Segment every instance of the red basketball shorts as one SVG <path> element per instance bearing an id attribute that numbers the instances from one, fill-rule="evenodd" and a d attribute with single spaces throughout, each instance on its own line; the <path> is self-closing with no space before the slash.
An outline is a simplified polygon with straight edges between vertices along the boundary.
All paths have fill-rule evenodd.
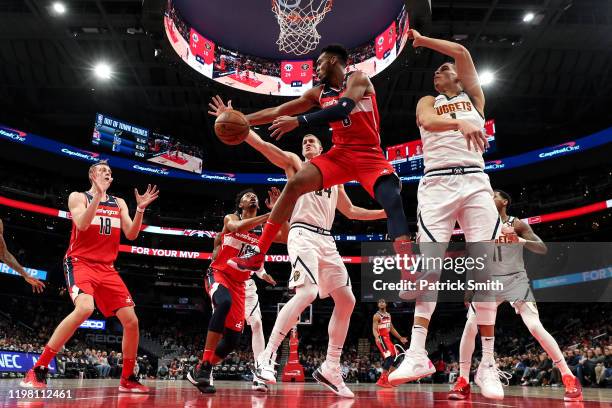
<path id="1" fill-rule="evenodd" d="M 330 150 L 312 159 L 311 163 L 319 169 L 323 178 L 323 188 L 327 188 L 354 180 L 358 181 L 369 194 L 374 198 L 374 186 L 379 177 L 396 173 L 394 169 L 384 156 L 382 150 L 379 146 L 344 146 L 334 145 Z"/>
<path id="2" fill-rule="evenodd" d="M 118 273 L 112 264 L 106 264 L 86 261 L 80 258 L 72 257 L 66 257 L 64 260 L 64 272 L 66 283 L 71 298 L 74 303 L 79 294 L 84 293 L 93 296 L 96 306 L 105 317 L 114 316 L 118 310 L 124 307 L 133 307 L 135 304 L 126 286 Z"/>
<path id="3" fill-rule="evenodd" d="M 213 272 L 207 275 L 205 283 L 205 288 L 212 301 L 214 293 L 217 289 L 219 285 L 221 285 L 228 289 L 232 300 L 230 310 L 225 320 L 225 327 L 234 331 L 242 331 L 244 327 L 245 305 L 246 289 L 245 282 L 232 279 L 223 272 L 213 269 Z M 213 312 L 215 306 L 213 301 Z"/>
<path id="4" fill-rule="evenodd" d="M 383 358 L 392 357 L 396 357 L 396 350 L 394 345 L 390 337 L 391 336 L 378 336 L 376 343 L 381 354 Z"/>

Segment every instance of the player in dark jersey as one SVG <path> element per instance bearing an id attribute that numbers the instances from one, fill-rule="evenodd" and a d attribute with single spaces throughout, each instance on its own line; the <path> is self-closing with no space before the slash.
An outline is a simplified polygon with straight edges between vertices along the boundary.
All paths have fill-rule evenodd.
<path id="1" fill-rule="evenodd" d="M 129 241 L 136 239 L 140 231 L 145 210 L 159 195 L 157 187 L 149 185 L 145 193 L 141 196 L 135 188 L 135 196 L 137 205 L 134 219 L 130 218 L 128 207 L 123 199 L 109 195 L 107 191 L 113 181 L 111 169 L 106 161 L 100 161 L 89 168 L 90 189 L 86 192 L 71 192 L 68 203 L 73 223 L 69 247 L 64 260 L 64 272 L 68 289 L 75 308 L 56 328 L 35 365 L 26 375 L 20 386 L 34 388 L 45 388 L 49 364 L 57 353 L 72 336 L 76 330 L 94 312 L 94 303 L 105 317 L 117 316 L 123 327 L 123 364 L 119 392 L 144 393 L 149 392 L 149 388 L 139 383 L 134 374 L 139 338 L 138 320 L 134 310 L 135 305 L 129 292 L 113 265 L 118 253 L 121 230 Z"/>
<path id="2" fill-rule="evenodd" d="M 244 327 L 245 289 L 245 283 L 251 276 L 251 272 L 237 269 L 228 264 L 227 260 L 232 257 L 251 252 L 257 243 L 259 236 L 256 228 L 262 225 L 269 218 L 269 213 L 257 216 L 259 202 L 254 190 L 250 189 L 239 193 L 236 198 L 236 211 L 225 216 L 223 229 L 221 233 L 220 244 L 214 252 L 214 259 L 205 280 L 205 287 L 213 306 L 213 312 L 209 324 L 203 356 L 199 364 L 188 373 L 187 379 L 203 393 L 213 393 L 217 392 L 211 382 L 213 367 L 224 359 L 237 345 Z M 266 204 L 269 209 L 272 209 L 280 194 L 279 190 L 275 189 L 270 191 Z M 274 238 L 274 242 L 286 242 L 288 230 L 287 222 Z"/>
<path id="3" fill-rule="evenodd" d="M 401 243 L 409 241 L 409 231 L 400 193 L 401 183 L 392 166 L 385 158 L 380 145 L 380 123 L 374 86 L 366 74 L 360 71 L 347 73 L 347 50 L 339 45 L 330 45 L 323 49 L 317 61 L 317 74 L 323 84 L 306 91 L 301 97 L 274 108 L 270 108 L 247 115 L 250 124 L 255 125 L 273 122 L 270 128 L 277 139 L 296 128 L 328 124 L 332 129 L 332 139 L 334 147 L 307 163 L 286 185 L 266 224 L 258 244 L 252 253 L 233 258 L 229 261 L 241 269 L 258 270 L 273 238 L 283 222 L 289 219 L 298 198 L 303 194 L 356 180 L 380 203 L 388 216 L 388 232 L 392 239 Z M 210 105 L 210 114 L 217 116 L 230 107 L 225 105 L 221 98 L 215 97 Z M 302 114 L 317 106 L 323 109 L 313 113 Z"/>
<path id="4" fill-rule="evenodd" d="M 404 344 L 407 343 L 408 339 L 400 335 L 394 327 L 392 323 L 391 315 L 387 312 L 385 299 L 378 299 L 378 310 L 373 317 L 373 332 L 376 344 L 384 360 L 383 365 L 383 372 L 376 384 L 382 387 L 392 387 L 388 381 L 389 372 L 394 370 L 393 364 L 397 354 L 394 343 L 391 339 L 391 334 Z"/>
<path id="5" fill-rule="evenodd" d="M 44 283 L 38 279 L 28 274 L 23 267 L 17 260 L 9 250 L 4 239 L 4 226 L 2 221 L 0 218 L 0 261 L 4 262 L 7 265 L 23 277 L 26 282 L 32 286 L 32 291 L 36 293 L 42 293 L 45 287 Z"/>

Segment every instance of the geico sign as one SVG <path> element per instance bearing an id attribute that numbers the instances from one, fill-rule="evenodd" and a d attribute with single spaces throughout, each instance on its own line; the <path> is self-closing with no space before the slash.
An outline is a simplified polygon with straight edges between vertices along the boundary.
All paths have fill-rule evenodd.
<path id="1" fill-rule="evenodd" d="M 86 341 L 97 343 L 116 344 L 121 344 L 122 342 L 122 336 L 120 335 L 113 335 L 93 334 L 88 334 L 86 337 Z"/>
<path id="2" fill-rule="evenodd" d="M 99 329 L 104 329 L 105 327 L 105 321 L 97 320 L 86 320 L 81 324 L 80 328 Z"/>

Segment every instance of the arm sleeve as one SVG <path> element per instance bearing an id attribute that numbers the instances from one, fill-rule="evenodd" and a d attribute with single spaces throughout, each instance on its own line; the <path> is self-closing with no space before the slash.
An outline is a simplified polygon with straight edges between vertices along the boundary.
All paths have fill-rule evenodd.
<path id="1" fill-rule="evenodd" d="M 355 102 L 349 98 L 340 98 L 337 104 L 315 112 L 308 114 L 298 116 L 298 123 L 302 126 L 309 126 L 325 124 L 336 121 L 346 119 L 355 106 Z"/>

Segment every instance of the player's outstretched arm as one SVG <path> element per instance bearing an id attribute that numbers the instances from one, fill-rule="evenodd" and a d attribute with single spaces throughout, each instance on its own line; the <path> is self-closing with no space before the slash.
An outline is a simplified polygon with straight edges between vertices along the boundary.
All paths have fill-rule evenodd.
<path id="1" fill-rule="evenodd" d="M 532 252 L 543 255 L 547 253 L 548 249 L 546 245 L 539 236 L 535 234 L 530 225 L 521 220 L 517 219 L 514 223 L 514 228 L 517 235 L 521 238 L 520 242 L 524 243 L 525 247 Z"/>
<path id="2" fill-rule="evenodd" d="M 457 75 L 463 86 L 465 91 L 472 99 L 477 110 L 482 114 L 484 114 L 485 99 L 470 52 L 462 45 L 454 42 L 427 37 L 422 35 L 418 31 L 414 30 L 410 30 L 410 35 L 413 39 L 413 47 L 425 47 L 454 58 Z"/>
<path id="3" fill-rule="evenodd" d="M 295 115 L 306 112 L 314 107 L 318 105 L 318 95 L 320 91 L 320 87 L 315 87 L 308 90 L 298 98 L 287 102 L 279 106 L 265 109 L 246 115 L 247 118 L 251 126 L 262 124 L 270 123 L 275 119 L 281 116 L 288 116 Z"/>
<path id="4" fill-rule="evenodd" d="M 32 291 L 36 293 L 41 293 L 45 287 L 44 283 L 37 279 L 29 275 L 22 266 L 16 259 L 13 254 L 9 251 L 3 236 L 3 223 L 0 219 L 0 261 L 3 262 L 22 276 L 26 282 L 32 286 Z"/>
<path id="5" fill-rule="evenodd" d="M 302 163 L 301 159 L 295 154 L 281 149 L 272 143 L 266 142 L 254 131 L 251 129 L 248 136 L 245 141 L 256 150 L 266 157 L 266 159 L 276 166 L 284 170 L 287 177 L 290 178 L 301 169 Z"/>
<path id="6" fill-rule="evenodd" d="M 383 219 L 388 217 L 383 209 L 377 210 L 370 210 L 356 206 L 355 207 L 346 193 L 344 186 L 338 184 L 338 194 L 337 209 L 345 216 L 350 219 L 359 220 L 372 220 Z"/>
<path id="7" fill-rule="evenodd" d="M 225 216 L 224 221 L 224 227 L 223 232 L 246 232 L 261 224 L 265 223 L 269 217 L 269 213 L 250 218 L 245 219 L 241 219 L 235 214 L 229 214 Z"/>
<path id="8" fill-rule="evenodd" d="M 453 130 L 459 130 L 466 139 L 468 146 L 468 150 L 471 150 L 473 144 L 474 149 L 483 152 L 489 147 L 487 137 L 483 129 L 467 121 L 458 119 L 448 118 L 438 115 L 434 107 L 435 99 L 433 96 L 425 96 L 420 99 L 417 105 L 416 113 L 417 119 L 417 125 L 424 128 L 427 132 L 441 132 Z"/>
<path id="9" fill-rule="evenodd" d="M 315 112 L 295 117 L 289 116 L 281 116 L 275 119 L 269 129 L 273 131 L 271 136 L 278 140 L 285 134 L 300 126 L 304 127 L 327 124 L 331 122 L 343 120 L 348 117 L 356 105 L 363 97 L 372 85 L 366 74 L 360 71 L 356 71 L 350 77 L 347 83 L 347 87 L 343 97 L 339 99 L 337 104 L 325 108 Z"/>
<path id="10" fill-rule="evenodd" d="M 146 208 L 159 197 L 159 191 L 156 185 L 152 186 L 149 184 L 145 193 L 141 195 L 136 188 L 134 189 L 137 206 L 135 215 L 133 219 L 130 218 L 128 206 L 122 198 L 116 198 L 120 207 L 121 225 L 122 230 L 128 240 L 135 240 L 138 236 L 142 226 L 143 216 Z"/>

